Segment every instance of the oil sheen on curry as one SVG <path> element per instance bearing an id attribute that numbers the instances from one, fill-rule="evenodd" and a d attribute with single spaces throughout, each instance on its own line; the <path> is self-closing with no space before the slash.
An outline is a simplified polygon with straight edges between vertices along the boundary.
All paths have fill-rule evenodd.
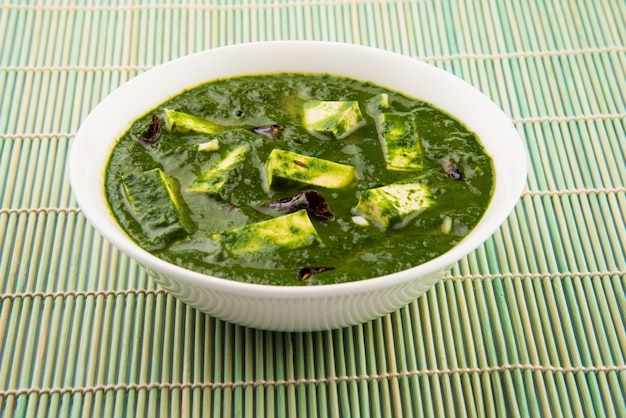
<path id="1" fill-rule="evenodd" d="M 491 198 L 494 181 L 492 162 L 475 135 L 458 121 L 429 104 L 370 83 L 324 74 L 299 74 L 284 73 L 217 80 L 183 92 L 137 120 L 116 144 L 106 169 L 106 197 L 117 220 L 130 237 L 148 251 L 165 260 L 185 268 L 218 277 L 251 283 L 292 286 L 340 283 L 382 276 L 410 268 L 444 253 L 460 241 L 480 220 Z"/>

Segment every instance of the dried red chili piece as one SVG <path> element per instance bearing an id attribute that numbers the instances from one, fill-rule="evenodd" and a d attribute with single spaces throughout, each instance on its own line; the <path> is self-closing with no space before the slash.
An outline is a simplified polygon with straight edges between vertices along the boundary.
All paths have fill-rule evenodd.
<path id="1" fill-rule="evenodd" d="M 327 201 L 324 196 L 313 190 L 309 190 L 304 192 L 306 199 L 308 203 L 308 210 L 312 215 L 321 220 L 328 220 L 333 219 L 334 215 L 330 209 Z"/>
<path id="2" fill-rule="evenodd" d="M 153 112 L 150 126 L 142 136 L 142 141 L 149 143 L 153 143 L 159 139 L 161 132 L 162 123 L 160 119 Z"/>
<path id="3" fill-rule="evenodd" d="M 303 192 L 289 197 L 273 201 L 267 204 L 267 207 L 273 209 L 289 213 L 294 212 L 301 209 L 308 209 L 309 205 L 305 193 Z"/>
<path id="4" fill-rule="evenodd" d="M 252 128 L 252 131 L 258 134 L 265 136 L 270 139 L 277 139 L 281 132 L 286 128 L 282 125 L 278 124 L 274 124 L 270 125 L 266 125 Z"/>
<path id="5" fill-rule="evenodd" d="M 324 197 L 324 196 L 313 190 L 309 190 L 289 197 L 274 201 L 267 204 L 267 207 L 289 213 L 297 211 L 305 208 L 309 214 L 320 220 L 330 220 L 335 216 L 330 209 L 328 203 Z"/>
<path id="6" fill-rule="evenodd" d="M 314 267 L 306 266 L 308 267 L 304 267 L 300 268 L 299 272 L 299 276 L 300 280 L 306 280 L 312 276 L 313 274 L 317 274 L 326 271 L 333 270 L 336 268 L 332 267 Z"/>

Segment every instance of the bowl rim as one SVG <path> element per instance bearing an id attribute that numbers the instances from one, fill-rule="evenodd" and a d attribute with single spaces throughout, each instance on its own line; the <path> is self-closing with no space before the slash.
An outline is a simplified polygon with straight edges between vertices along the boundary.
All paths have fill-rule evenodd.
<path id="1" fill-rule="evenodd" d="M 107 241 L 144 267 L 193 284 L 218 291 L 253 297 L 294 298 L 313 298 L 365 293 L 402 284 L 433 272 L 447 270 L 486 241 L 505 221 L 517 203 L 525 184 L 527 173 L 526 153 L 519 134 L 506 114 L 490 99 L 475 87 L 451 73 L 413 57 L 374 47 L 342 42 L 320 41 L 294 41 L 266 41 L 239 43 L 205 50 L 180 57 L 154 67 L 140 74 L 121 85 L 101 101 L 88 115 L 77 132 L 70 152 L 69 173 L 71 188 L 81 210 L 89 222 Z M 88 148 L 88 139 L 94 120 L 98 119 L 108 106 L 119 104 L 126 92 L 151 83 L 162 75 L 178 67 L 183 67 L 199 59 L 224 52 L 243 54 L 271 48 L 277 49 L 288 48 L 292 49 L 331 50 L 338 54 L 374 54 L 381 58 L 388 58 L 419 67 L 426 72 L 464 90 L 482 105 L 482 111 L 494 116 L 494 123 L 511 138 L 506 145 L 514 148 L 514 153 L 524 153 L 524 163 L 517 167 L 521 170 L 515 178 L 511 189 L 504 192 L 506 199 L 495 211 L 493 205 L 499 183 L 497 170 L 493 170 L 496 175 L 493 195 L 486 212 L 475 227 L 453 247 L 441 255 L 408 269 L 386 275 L 342 283 L 302 286 L 256 284 L 208 275 L 169 263 L 146 251 L 133 241 L 118 225 L 107 203 L 106 208 L 110 218 L 107 226 L 100 217 L 97 206 L 85 196 L 87 184 L 81 176 L 86 166 L 80 158 Z M 144 114 L 167 100 L 166 98 L 135 114 Z M 111 139 L 110 150 L 115 145 L 124 131 Z M 137 117 L 129 117 L 128 126 L 135 121 Z M 109 229 L 111 219 L 118 229 Z M 195 83 L 186 88 L 192 88 L 199 84 Z M 458 119 L 467 125 L 468 120 Z M 101 192 L 104 196 L 104 179 Z M 444 108 L 456 118 L 455 114 Z M 110 152 L 105 156 L 108 161 Z M 217 78 L 211 77 L 207 82 Z"/>

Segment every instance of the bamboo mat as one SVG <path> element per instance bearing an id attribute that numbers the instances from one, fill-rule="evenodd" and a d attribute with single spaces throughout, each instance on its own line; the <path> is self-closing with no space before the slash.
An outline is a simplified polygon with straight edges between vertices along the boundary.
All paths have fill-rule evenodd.
<path id="1" fill-rule="evenodd" d="M 425 416 L 626 416 L 626 23 L 626 2 L 619 0 L 499 0 L 331 1 L 296 0 L 130 1 L 117 0 L 0 1 L 0 416 L 82 416 L 105 417 L 134 416 L 352 417 Z M 159 289 L 137 265 L 107 243 L 87 224 L 72 195 L 66 173 L 68 152 L 81 121 L 109 92 L 148 68 L 188 53 L 239 42 L 278 39 L 305 39 L 349 42 L 383 48 L 425 60 L 455 74 L 482 90 L 506 111 L 525 140 L 530 168 L 526 189 L 513 214 L 489 241 L 460 262 L 426 295 L 380 320 L 332 332 L 276 333 L 238 327 L 201 314 Z"/>

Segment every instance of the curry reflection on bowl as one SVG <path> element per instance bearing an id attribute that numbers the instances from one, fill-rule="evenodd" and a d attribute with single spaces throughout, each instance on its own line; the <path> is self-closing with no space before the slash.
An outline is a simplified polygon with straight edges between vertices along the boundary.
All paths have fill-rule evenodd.
<path id="1" fill-rule="evenodd" d="M 453 265 L 484 242 L 505 220 L 518 200 L 526 178 L 526 157 L 520 138 L 510 121 L 498 107 L 480 92 L 459 78 L 418 60 L 378 49 L 347 44 L 301 41 L 281 41 L 235 45 L 206 51 L 181 58 L 149 70 L 119 88 L 97 106 L 84 122 L 76 136 L 70 158 L 70 177 L 73 191 L 85 216 L 104 238 L 142 265 L 159 284 L 186 303 L 208 314 L 226 321 L 257 328 L 286 331 L 308 331 L 340 328 L 370 320 L 402 307 L 429 289 Z M 281 72 L 330 74 L 370 82 L 429 103 L 451 115 L 476 134 L 493 161 L 495 185 L 491 202 L 479 223 L 462 241 L 441 256 L 403 271 L 360 281 L 316 286 L 271 286 L 246 283 L 214 277 L 171 264 L 147 252 L 130 239 L 111 214 L 104 191 L 104 175 L 109 157 L 117 141 L 134 121 L 182 91 L 213 80 L 246 75 L 269 74 Z"/>

